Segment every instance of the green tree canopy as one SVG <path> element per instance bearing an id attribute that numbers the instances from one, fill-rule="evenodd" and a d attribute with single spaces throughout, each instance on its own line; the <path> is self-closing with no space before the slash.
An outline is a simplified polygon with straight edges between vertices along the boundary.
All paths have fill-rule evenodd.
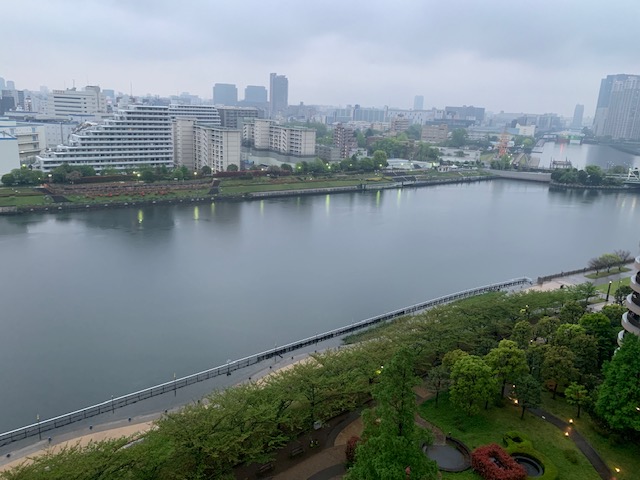
<path id="1" fill-rule="evenodd" d="M 492 395 L 495 392 L 496 384 L 493 372 L 483 359 L 474 355 L 467 355 L 458 359 L 453 366 L 451 374 L 451 379 L 450 398 L 452 402 L 461 408 L 469 415 L 477 413 L 482 402 L 486 402 Z"/>
<path id="2" fill-rule="evenodd" d="M 603 366 L 604 380 L 598 391 L 598 396 L 596 404 L 596 412 L 603 417 L 612 428 L 619 430 L 629 429 L 640 433 L 640 338 L 634 335 L 625 335 L 623 344 L 610 361 Z"/>
<path id="3" fill-rule="evenodd" d="M 572 382 L 565 390 L 565 397 L 567 401 L 570 405 L 577 405 L 577 418 L 580 418 L 581 407 L 585 405 L 589 400 L 588 391 L 586 387 L 575 382 Z"/>
<path id="4" fill-rule="evenodd" d="M 515 341 L 507 340 L 503 340 L 499 342 L 498 347 L 491 350 L 485 357 L 485 361 L 492 370 L 501 384 L 501 395 L 504 396 L 504 389 L 507 382 L 514 382 L 516 378 L 528 373 L 528 367 L 525 352 L 519 348 Z"/>

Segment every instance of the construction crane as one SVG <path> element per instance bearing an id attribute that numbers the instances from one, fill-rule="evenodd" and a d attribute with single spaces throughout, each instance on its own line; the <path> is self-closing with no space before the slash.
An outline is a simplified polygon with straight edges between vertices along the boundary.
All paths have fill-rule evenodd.
<path id="1" fill-rule="evenodd" d="M 507 132 L 505 127 L 502 134 L 501 133 L 499 147 L 498 158 L 502 158 L 504 155 L 508 153 L 508 148 L 509 136 Z"/>

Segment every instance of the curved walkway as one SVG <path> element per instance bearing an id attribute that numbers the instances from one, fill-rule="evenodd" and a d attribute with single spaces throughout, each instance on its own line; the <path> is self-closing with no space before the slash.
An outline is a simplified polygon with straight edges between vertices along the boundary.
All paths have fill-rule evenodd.
<path id="1" fill-rule="evenodd" d="M 569 433 L 569 438 L 575 443 L 579 450 L 583 453 L 603 480 L 613 480 L 612 472 L 604 461 L 583 436 L 578 432 L 568 423 L 549 413 L 544 410 L 532 407 L 529 411 L 543 420 L 555 426 L 559 429 Z"/>

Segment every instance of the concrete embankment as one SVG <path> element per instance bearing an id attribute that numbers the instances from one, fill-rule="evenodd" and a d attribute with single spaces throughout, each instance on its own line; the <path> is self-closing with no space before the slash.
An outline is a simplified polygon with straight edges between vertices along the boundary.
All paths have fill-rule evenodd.
<path id="1" fill-rule="evenodd" d="M 80 211 L 137 207 L 156 205 L 170 205 L 190 203 L 208 203 L 216 201 L 238 201 L 278 197 L 294 197 L 304 195 L 322 195 L 340 193 L 358 192 L 411 187 L 421 187 L 459 183 L 467 183 L 491 180 L 499 177 L 491 175 L 465 176 L 437 179 L 388 182 L 373 182 L 347 186 L 259 192 L 254 192 L 238 195 L 227 195 L 223 194 L 187 197 L 176 199 L 139 200 L 124 202 L 115 202 L 73 203 L 69 202 L 15 207 L 0 207 L 0 215 L 35 213 L 57 213 L 71 211 Z"/>
<path id="2" fill-rule="evenodd" d="M 526 172 L 503 170 L 492 170 L 494 169 L 488 171 L 496 177 L 509 179 L 544 183 L 551 183 L 551 172 Z"/>

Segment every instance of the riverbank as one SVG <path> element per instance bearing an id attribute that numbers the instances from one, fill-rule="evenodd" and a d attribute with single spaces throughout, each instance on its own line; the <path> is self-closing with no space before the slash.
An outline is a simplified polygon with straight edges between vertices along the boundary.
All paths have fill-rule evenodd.
<path id="1" fill-rule="evenodd" d="M 596 186 L 576 184 L 564 184 L 552 181 L 551 181 L 549 185 L 550 189 L 563 190 L 578 190 L 601 191 L 619 191 L 640 192 L 640 188 L 634 188 L 627 185 L 610 185 L 606 186 L 604 185 Z"/>
<path id="2" fill-rule="evenodd" d="M 451 175 L 441 178 L 424 178 L 414 175 L 387 177 L 377 177 L 374 181 L 359 180 L 349 185 L 316 187 L 318 181 L 303 182 L 292 184 L 268 185 L 253 185 L 253 191 L 245 191 L 229 188 L 232 193 L 224 193 L 224 183 L 219 193 L 203 195 L 185 195 L 175 198 L 149 198 L 139 197 L 134 200 L 129 197 L 125 201 L 106 196 L 91 197 L 89 201 L 83 202 L 81 198 L 76 198 L 72 201 L 43 204 L 4 206 L 0 207 L 0 215 L 14 215 L 34 213 L 57 213 L 73 211 L 81 211 L 100 210 L 118 208 L 128 208 L 159 205 L 195 204 L 217 202 L 233 202 L 268 198 L 295 197 L 306 195 L 322 195 L 342 193 L 352 193 L 406 188 L 411 187 L 422 187 L 462 183 L 468 183 L 493 180 L 499 178 L 496 176 L 479 173 L 475 175 L 466 175 L 459 173 L 455 176 Z M 283 188 L 293 186 L 299 188 Z"/>

